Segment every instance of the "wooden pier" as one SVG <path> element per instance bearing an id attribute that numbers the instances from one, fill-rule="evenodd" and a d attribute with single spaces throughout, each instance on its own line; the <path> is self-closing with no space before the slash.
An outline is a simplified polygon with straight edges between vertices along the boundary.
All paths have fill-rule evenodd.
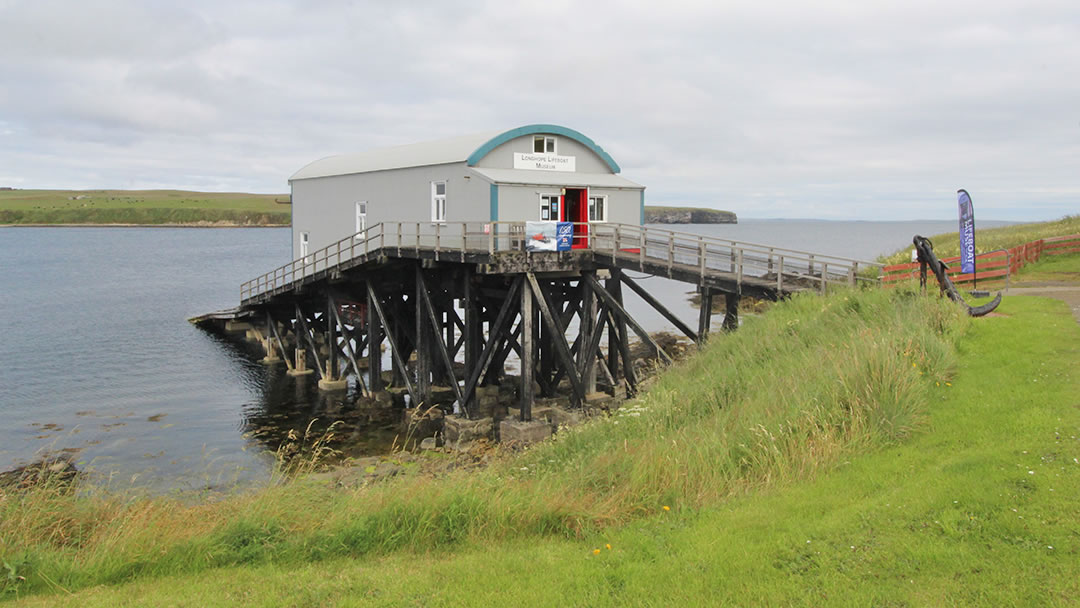
<path id="1" fill-rule="evenodd" d="M 630 333 L 652 348 L 662 363 L 672 358 L 627 311 L 623 299 L 631 293 L 645 301 L 694 342 L 702 344 L 709 334 L 713 297 L 725 297 L 725 329 L 737 328 L 738 302 L 743 295 L 774 300 L 795 291 L 856 284 L 867 262 L 636 225 L 589 223 L 575 249 L 559 252 L 529 252 L 525 223 L 424 223 L 381 223 L 242 284 L 240 306 L 232 315 L 246 317 L 252 337 L 262 342 L 268 363 L 283 361 L 291 374 L 316 374 L 325 390 L 345 388 L 344 376 L 353 375 L 362 394 L 377 397 L 390 385 L 406 391 L 413 405 L 442 403 L 470 419 L 489 418 L 495 405 L 482 388 L 500 384 L 512 353 L 520 363 L 517 393 L 520 423 L 530 422 L 535 400 L 563 395 L 574 408 L 607 394 L 634 394 L 638 383 L 630 352 Z M 677 317 L 626 273 L 626 269 L 696 285 L 701 295 L 701 313 L 693 325 Z M 392 373 L 383 375 L 383 349 L 389 349 Z"/>

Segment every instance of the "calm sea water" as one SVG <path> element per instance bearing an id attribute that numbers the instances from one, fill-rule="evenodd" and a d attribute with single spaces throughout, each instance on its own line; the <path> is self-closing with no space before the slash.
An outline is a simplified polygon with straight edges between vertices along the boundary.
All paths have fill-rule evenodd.
<path id="1" fill-rule="evenodd" d="M 289 229 L 51 228 L 0 228 L 0 443 L 0 470 L 32 460 L 44 452 L 65 451 L 114 486 L 134 485 L 157 490 L 229 487 L 267 477 L 275 451 L 290 429 L 302 432 L 313 418 L 319 430 L 333 421 L 343 421 L 337 446 L 351 454 L 377 453 L 387 448 L 394 435 L 385 419 L 352 403 L 352 397 L 320 397 L 313 379 L 295 380 L 255 362 L 260 354 L 202 332 L 185 321 L 188 317 L 238 304 L 240 283 L 289 260 Z M 910 243 L 913 233 L 928 235 L 956 229 L 956 222 L 838 222 L 746 220 L 737 225 L 671 226 L 675 229 L 869 260 Z M 666 305 L 692 325 L 697 315 L 688 302 L 689 286 L 657 277 L 641 281 Z M 665 319 L 629 294 L 629 309 L 649 330 L 673 330 Z"/>

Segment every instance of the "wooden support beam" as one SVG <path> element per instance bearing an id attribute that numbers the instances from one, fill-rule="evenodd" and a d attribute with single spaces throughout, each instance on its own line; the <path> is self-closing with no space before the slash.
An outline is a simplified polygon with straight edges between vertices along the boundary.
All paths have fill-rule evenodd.
<path id="1" fill-rule="evenodd" d="M 712 313 L 713 299 L 713 292 L 711 288 L 706 286 L 700 287 L 699 328 L 698 333 L 699 337 L 696 341 L 700 347 L 707 341 L 710 330 Z"/>
<path id="2" fill-rule="evenodd" d="M 596 312 L 596 297 L 586 285 L 580 283 L 578 287 L 581 292 L 581 312 L 578 338 L 575 343 L 579 341 L 587 346 L 578 350 L 578 370 L 582 378 L 584 394 L 587 395 L 596 392 L 597 372 L 595 362 L 597 349 L 602 335 L 601 326 L 594 316 Z M 595 337 L 595 346 L 592 344 Z M 600 304 L 602 310 L 604 305 Z"/>
<path id="3" fill-rule="evenodd" d="M 268 309 L 266 315 L 267 322 L 272 338 L 276 343 L 282 358 L 285 362 L 288 370 L 291 371 L 295 368 L 286 351 L 285 347 L 277 329 L 276 323 Z"/>
<path id="4" fill-rule="evenodd" d="M 366 291 L 366 337 L 368 348 L 368 360 L 369 390 L 374 392 L 383 390 L 382 369 L 382 355 L 381 348 L 383 331 L 379 316 L 375 309 L 372 292 Z"/>
<path id="5" fill-rule="evenodd" d="M 382 307 L 378 294 L 372 284 L 369 281 L 367 284 L 368 302 L 372 304 L 385 330 L 386 336 L 390 346 L 392 358 L 396 365 L 396 367 L 402 371 L 401 377 L 410 396 L 415 408 L 419 405 L 418 395 L 408 377 L 407 368 L 404 361 L 399 347 L 399 343 L 396 339 Z"/>
<path id="6" fill-rule="evenodd" d="M 431 406 L 431 356 L 429 342 L 430 336 L 425 319 L 424 308 L 421 302 L 421 293 L 426 289 L 421 279 L 421 266 L 417 264 L 415 274 L 413 300 L 413 305 L 415 316 L 415 322 L 413 326 L 415 331 L 415 343 L 417 382 L 417 388 L 422 403 Z"/>
<path id="7" fill-rule="evenodd" d="M 470 265 L 466 265 L 464 272 L 464 289 L 463 298 L 465 322 L 463 328 L 464 355 L 465 373 L 469 374 L 476 366 L 479 359 L 481 344 L 482 323 L 477 291 L 474 281 L 474 268 Z M 467 407 L 473 403 L 462 403 Z"/>
<path id="8" fill-rule="evenodd" d="M 621 326 L 622 334 L 620 337 L 619 329 L 613 324 L 608 324 L 608 347 L 609 369 L 614 377 L 617 379 L 619 372 L 619 365 L 620 351 L 619 346 L 620 340 L 625 340 L 625 326 Z M 622 302 L 621 285 L 621 271 L 616 268 L 610 269 L 610 277 L 605 282 L 606 288 L 613 296 L 617 301 Z M 612 385 L 614 388 L 614 381 Z"/>
<path id="9" fill-rule="evenodd" d="M 528 282 L 523 287 L 521 293 L 520 313 L 521 319 L 521 361 L 520 380 L 521 384 L 519 393 L 520 399 L 520 420 L 530 422 L 532 405 L 535 398 L 533 385 L 535 368 L 534 351 L 535 340 L 533 303 L 534 299 L 534 291 L 538 289 L 530 273 Z"/>
<path id="10" fill-rule="evenodd" d="M 592 275 L 583 275 L 584 279 L 593 290 L 621 320 L 626 321 L 643 342 L 647 343 L 657 351 L 658 355 L 669 362 L 674 361 L 652 338 L 626 311 L 621 304 L 614 299 L 611 294 L 606 291 Z"/>
<path id="11" fill-rule="evenodd" d="M 361 389 L 361 394 L 370 398 L 371 393 L 367 388 L 363 380 L 363 375 L 358 366 L 355 353 L 351 345 L 352 337 L 341 320 L 337 307 L 335 298 L 332 296 L 327 296 L 330 303 L 329 308 L 332 318 L 337 324 L 344 340 L 340 346 L 335 338 L 331 338 L 334 342 L 331 351 L 335 350 L 342 347 L 350 364 L 357 378 L 358 383 Z"/>
<path id="12" fill-rule="evenodd" d="M 514 300 L 522 286 L 523 281 L 520 275 L 512 284 L 508 296 L 504 301 L 495 320 L 489 327 L 489 337 L 476 365 L 472 370 L 468 370 L 469 378 L 463 393 L 463 402 L 468 402 L 472 397 L 482 372 L 486 369 L 492 360 L 499 342 L 499 336 L 506 332 L 506 325 L 512 321 L 514 315 L 510 313 L 516 308 Z"/>
<path id="13" fill-rule="evenodd" d="M 598 369 L 603 373 L 605 378 L 611 387 L 614 388 L 616 384 L 616 380 L 613 375 L 608 365 L 603 352 L 598 350 L 597 354 L 598 364 Z"/>
<path id="14" fill-rule="evenodd" d="M 299 326 L 298 328 L 309 345 L 310 351 L 316 362 L 316 372 L 319 376 L 321 380 L 326 372 L 322 367 L 322 362 L 319 356 L 318 349 L 307 323 L 305 316 L 298 303 L 294 301 L 295 315 Z"/>
<path id="15" fill-rule="evenodd" d="M 430 298 L 428 294 L 428 288 L 421 268 L 417 265 L 416 270 L 421 302 L 426 311 L 435 338 L 438 352 L 447 372 L 447 377 L 456 399 L 461 407 L 465 409 L 466 417 L 469 417 L 469 412 L 463 398 L 459 384 L 454 372 L 452 359 L 449 353 L 448 348 L 439 329 L 439 322 Z"/>
<path id="16" fill-rule="evenodd" d="M 595 363 L 603 333 L 599 328 L 602 324 L 603 320 L 607 313 L 607 303 L 600 303 L 599 318 L 590 320 L 592 325 L 597 328 L 596 331 L 592 331 L 587 334 L 582 334 L 582 336 L 588 336 L 588 342 L 580 352 L 579 361 L 579 371 L 584 379 L 587 367 L 592 367 L 593 371 L 593 388 L 585 394 L 595 392 L 595 384 L 596 380 L 595 375 Z"/>
<path id="17" fill-rule="evenodd" d="M 540 287 L 533 272 L 527 272 L 526 276 L 538 303 L 543 321 L 553 335 L 553 341 L 556 353 L 562 365 L 566 367 L 566 374 L 572 385 L 572 393 L 571 404 L 580 405 L 584 400 L 584 388 L 565 339 L 565 329 L 559 326 L 558 320 L 553 316 L 550 300 L 547 293 Z"/>
<path id="18" fill-rule="evenodd" d="M 627 386 L 627 396 L 633 396 L 636 392 L 637 381 L 629 348 L 625 327 L 621 327 L 617 330 L 620 337 L 617 343 L 615 351 L 619 353 L 623 366 L 623 376 Z M 609 326 L 612 328 L 618 327 L 620 323 L 616 318 L 612 310 L 608 308 L 607 313 Z"/>
<path id="19" fill-rule="evenodd" d="M 735 293 L 725 293 L 725 315 L 723 320 L 722 327 L 725 331 L 735 331 L 738 327 L 738 313 L 741 296 Z"/>
<path id="20" fill-rule="evenodd" d="M 334 299 L 328 295 L 327 297 L 326 332 L 328 350 L 327 357 L 327 369 L 330 376 L 329 380 L 337 380 L 339 374 L 337 358 L 337 329 L 338 325 Z"/>
<path id="21" fill-rule="evenodd" d="M 676 316 L 646 290 L 624 273 L 620 275 L 620 280 L 629 287 L 646 302 L 650 305 L 694 342 L 698 342 L 698 334 Z"/>

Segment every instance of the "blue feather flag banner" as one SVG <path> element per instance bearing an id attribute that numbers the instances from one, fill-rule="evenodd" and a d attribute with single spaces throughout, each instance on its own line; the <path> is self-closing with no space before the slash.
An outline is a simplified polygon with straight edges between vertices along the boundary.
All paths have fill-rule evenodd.
<path id="1" fill-rule="evenodd" d="M 975 272 L 975 244 L 973 203 L 970 196 L 966 190 L 960 189 L 958 193 L 960 252 L 961 272 L 966 274 Z"/>

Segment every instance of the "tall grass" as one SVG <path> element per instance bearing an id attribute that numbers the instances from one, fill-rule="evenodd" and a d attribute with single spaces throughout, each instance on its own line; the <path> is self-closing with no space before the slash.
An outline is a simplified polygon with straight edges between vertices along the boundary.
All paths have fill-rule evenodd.
<path id="1" fill-rule="evenodd" d="M 26 580 L 0 584 L 20 593 L 58 588 L 71 589 L 141 577 L 260 562 L 293 563 L 414 548 L 451 546 L 465 540 L 539 536 L 577 537 L 663 508 L 696 509 L 753 488 L 809 477 L 833 467 L 851 453 L 900 442 L 923 425 L 933 384 L 948 377 L 953 365 L 952 339 L 968 322 L 957 306 L 906 291 L 845 291 L 826 297 L 802 294 L 776 306 L 766 317 L 750 319 L 736 334 L 716 336 L 705 351 L 663 373 L 645 393 L 612 416 L 560 432 L 554 440 L 497 460 L 488 470 L 439 478 L 412 476 L 349 491 L 301 481 L 194 507 L 171 499 L 57 495 L 46 491 L 24 493 L 0 492 L 0 558 Z"/>
<path id="2" fill-rule="evenodd" d="M 976 223 L 976 253 L 984 253 L 1002 249 L 1007 249 L 1040 239 L 1080 233 L 1080 215 L 1071 215 L 1055 221 L 1023 224 L 986 229 L 979 229 Z M 944 258 L 959 255 L 959 236 L 957 232 L 951 232 L 930 237 L 934 245 L 934 249 L 939 258 Z M 913 245 L 886 256 L 878 260 L 885 264 L 900 264 L 910 262 Z"/>

